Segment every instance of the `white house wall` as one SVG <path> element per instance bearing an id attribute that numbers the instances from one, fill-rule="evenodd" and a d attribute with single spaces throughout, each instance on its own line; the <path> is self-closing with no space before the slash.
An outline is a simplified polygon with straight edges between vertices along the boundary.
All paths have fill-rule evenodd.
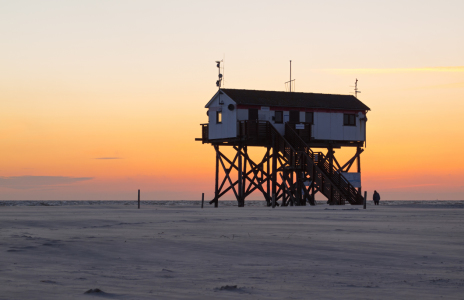
<path id="1" fill-rule="evenodd" d="M 329 113 L 330 119 L 330 139 L 333 140 L 345 140 L 344 137 L 343 127 L 347 127 L 348 126 L 343 126 L 343 113 Z"/>
<path id="2" fill-rule="evenodd" d="M 364 114 L 358 113 L 356 121 L 356 126 L 343 126 L 343 117 L 344 113 L 340 112 L 314 112 L 314 124 L 312 130 L 312 134 L 315 139 L 326 140 L 365 141 L 364 134 L 365 122 L 360 120 L 360 119 L 364 118 Z M 283 111 L 283 115 L 284 123 L 274 123 L 275 110 L 265 111 L 258 111 L 259 120 L 268 121 L 272 123 L 279 133 L 283 135 L 285 134 L 285 122 L 289 122 L 289 111 Z M 237 109 L 237 114 L 238 120 L 248 120 L 248 109 Z M 300 121 L 305 123 L 306 112 L 304 111 L 300 111 Z"/>
<path id="3" fill-rule="evenodd" d="M 334 140 L 357 141 L 365 141 L 365 136 L 364 132 L 365 128 L 365 121 L 361 120 L 365 117 L 363 113 L 358 113 L 356 117 L 356 126 L 343 126 L 343 113 L 315 112 L 314 113 L 313 138 L 321 140 Z"/>
<path id="4" fill-rule="evenodd" d="M 217 139 L 232 138 L 237 136 L 237 106 L 235 102 L 225 94 L 220 95 L 220 97 L 222 104 L 219 104 L 219 94 L 215 97 L 209 106 L 209 139 Z M 222 111 L 222 123 L 216 123 L 216 111 Z M 235 108 L 232 111 L 228 109 L 229 104 L 233 104 Z"/>
<path id="5" fill-rule="evenodd" d="M 313 135 L 315 139 L 330 139 L 330 132 L 331 128 L 330 123 L 330 113 L 320 112 L 314 112 L 314 116 Z"/>

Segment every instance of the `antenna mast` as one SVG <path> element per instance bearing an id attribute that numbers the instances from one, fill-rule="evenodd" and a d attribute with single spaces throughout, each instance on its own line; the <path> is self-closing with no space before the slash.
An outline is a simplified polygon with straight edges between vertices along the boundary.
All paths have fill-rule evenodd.
<path id="1" fill-rule="evenodd" d="M 355 90 L 354 88 L 355 93 L 355 97 L 357 98 L 357 94 L 362 92 L 358 90 L 357 85 L 358 80 L 356 77 L 355 86 Z"/>
<path id="2" fill-rule="evenodd" d="M 291 62 L 292 62 L 290 59 L 290 79 L 287 83 L 286 81 L 285 84 L 289 83 L 289 92 L 292 92 L 292 81 L 294 84 L 295 79 L 292 80 L 291 71 Z"/>
<path id="3" fill-rule="evenodd" d="M 223 74 L 221 74 L 221 65 L 220 65 L 223 60 L 219 61 L 216 61 L 218 70 L 218 80 L 216 81 L 216 85 L 220 90 L 222 81 L 223 77 Z"/>

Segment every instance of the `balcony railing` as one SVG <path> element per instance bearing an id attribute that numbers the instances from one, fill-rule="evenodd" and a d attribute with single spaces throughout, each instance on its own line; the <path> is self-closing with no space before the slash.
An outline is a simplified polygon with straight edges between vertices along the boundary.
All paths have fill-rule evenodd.
<path id="1" fill-rule="evenodd" d="M 210 124 L 207 123 L 203 123 L 205 124 L 200 124 L 202 127 L 202 139 L 201 139 L 203 144 L 208 142 L 209 138 L 209 129 L 208 125 Z"/>
<path id="2" fill-rule="evenodd" d="M 270 133 L 269 122 L 265 121 L 253 120 L 247 120 L 245 121 L 238 121 L 238 132 L 237 136 L 243 140 L 253 140 L 257 142 L 269 141 L 271 136 Z"/>

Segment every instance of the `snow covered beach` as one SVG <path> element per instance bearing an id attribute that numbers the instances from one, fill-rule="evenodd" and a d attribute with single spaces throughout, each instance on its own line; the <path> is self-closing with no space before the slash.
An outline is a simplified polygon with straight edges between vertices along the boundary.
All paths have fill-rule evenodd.
<path id="1" fill-rule="evenodd" d="M 143 205 L 139 211 L 135 205 L 108 204 L 54 205 L 52 201 L 36 206 L 9 206 L 4 200 L 0 212 L 0 299 L 91 299 L 100 298 L 125 299 L 412 299 L 464 299 L 464 207 L 461 202 L 450 202 L 445 205 L 429 203 L 369 206 L 367 210 L 353 206 L 333 206 L 266 208 L 259 204 L 242 208 L 224 205 L 216 209 L 206 204 L 204 210 L 191 201 L 181 205 Z M 84 293 L 97 287 L 103 293 Z"/>

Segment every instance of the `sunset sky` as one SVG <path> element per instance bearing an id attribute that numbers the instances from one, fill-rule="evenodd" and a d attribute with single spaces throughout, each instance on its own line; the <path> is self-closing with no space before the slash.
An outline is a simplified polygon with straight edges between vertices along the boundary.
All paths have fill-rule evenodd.
<path id="1" fill-rule="evenodd" d="M 383 200 L 464 199 L 464 1 L 395 1 L 135 1 L 0 1 L 0 200 L 102 200 L 135 199 L 140 188 L 143 200 L 200 199 L 202 191 L 211 200 L 214 192 L 214 152 L 212 147 L 193 140 L 201 135 L 200 123 L 207 122 L 205 105 L 217 90 L 215 85 L 217 70 L 214 61 L 225 58 L 225 88 L 285 91 L 290 59 L 297 92 L 352 94 L 355 78 L 362 93 L 357 96 L 372 110 L 368 113 L 367 149 L 362 155 L 362 184 L 369 194 L 376 188 Z M 356 150 L 352 149 L 335 154 L 345 158 Z M 262 199 L 257 193 L 252 199 Z"/>

